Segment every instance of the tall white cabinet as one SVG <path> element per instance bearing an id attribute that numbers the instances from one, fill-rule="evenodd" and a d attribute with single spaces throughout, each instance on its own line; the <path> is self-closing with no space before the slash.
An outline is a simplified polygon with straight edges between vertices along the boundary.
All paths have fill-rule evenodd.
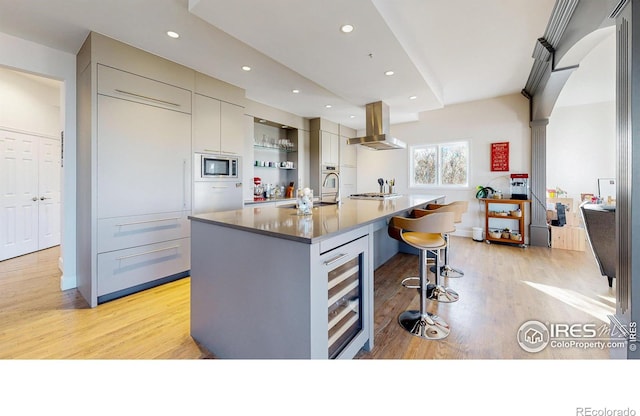
<path id="1" fill-rule="evenodd" d="M 191 114 L 191 92 L 159 83 L 149 85 L 147 95 L 175 95 L 173 102 L 181 102 L 179 110 L 163 105 L 152 105 L 141 100 L 129 99 L 125 94 L 119 93 L 118 84 L 125 80 L 140 77 L 98 64 L 97 131 L 97 186 L 99 190 L 97 201 L 97 218 L 105 218 L 161 212 L 190 210 Z M 169 90 L 162 94 L 160 89 Z M 157 185 L 158 191 L 152 191 Z"/>
<path id="2" fill-rule="evenodd" d="M 326 131 L 319 131 L 320 137 L 321 163 L 324 165 L 339 165 L 339 161 L 340 147 L 339 138 L 338 134 L 332 132 Z"/>
<path id="3" fill-rule="evenodd" d="M 321 188 L 323 166 L 336 166 L 340 176 L 340 194 L 344 198 L 356 192 L 357 188 L 356 168 L 357 162 L 357 145 L 348 145 L 348 139 L 356 136 L 355 130 L 321 118 L 310 119 L 310 177 L 311 187 L 318 192 Z"/>
<path id="4" fill-rule="evenodd" d="M 339 124 L 320 118 L 315 118 L 310 120 L 309 124 L 310 128 L 310 186 L 317 195 L 321 195 L 323 175 L 323 170 L 325 166 L 332 166 L 337 168 L 339 165 L 340 152 L 339 133 Z"/>
<path id="5" fill-rule="evenodd" d="M 77 226 L 78 256 L 78 290 L 91 306 L 114 298 L 186 275 L 190 268 L 190 231 L 187 217 L 191 211 L 192 169 L 191 146 L 193 71 L 92 32 L 78 54 L 78 172 Z"/>

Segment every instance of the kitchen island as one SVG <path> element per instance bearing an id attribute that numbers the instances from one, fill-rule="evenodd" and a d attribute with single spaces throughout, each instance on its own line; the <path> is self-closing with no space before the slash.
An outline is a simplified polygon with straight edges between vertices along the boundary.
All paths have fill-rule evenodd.
<path id="1" fill-rule="evenodd" d="M 375 266 L 375 235 L 386 236 L 386 222 L 394 215 L 406 215 L 413 209 L 433 202 L 444 203 L 443 195 L 410 195 L 379 201 L 346 199 L 341 205 L 316 205 L 311 215 L 297 215 L 295 207 L 247 207 L 238 210 L 189 216 L 191 223 L 191 336 L 219 358 L 278 358 L 291 359 L 314 358 L 351 358 L 362 348 L 369 350 L 373 347 L 373 274 Z M 387 258 L 396 253 L 386 253 Z"/>

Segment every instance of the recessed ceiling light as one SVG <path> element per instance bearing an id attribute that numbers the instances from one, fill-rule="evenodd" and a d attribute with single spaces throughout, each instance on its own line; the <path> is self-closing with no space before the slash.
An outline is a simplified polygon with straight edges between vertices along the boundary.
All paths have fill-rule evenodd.
<path id="1" fill-rule="evenodd" d="M 354 27 L 353 26 L 349 24 L 344 24 L 346 25 L 341 26 L 340 30 L 344 33 L 349 33 L 353 31 L 354 29 Z"/>
<path id="2" fill-rule="evenodd" d="M 332 108 L 332 105 L 328 104 L 324 106 L 326 107 L 324 108 Z"/>
<path id="3" fill-rule="evenodd" d="M 389 70 L 384 73 L 384 74 L 388 76 L 390 76 L 394 75 L 394 71 L 390 70 Z"/>
<path id="4" fill-rule="evenodd" d="M 293 89 L 292 92 L 292 93 L 297 94 L 301 91 L 297 89 Z"/>
<path id="5" fill-rule="evenodd" d="M 409 97 L 410 100 L 414 100 L 417 99 L 417 96 L 414 95 Z"/>
<path id="6" fill-rule="evenodd" d="M 242 70 L 246 71 L 248 71 L 246 72 L 251 71 L 251 67 L 244 65 L 246 66 L 242 66 Z"/>
<path id="7" fill-rule="evenodd" d="M 352 119 L 353 119 L 357 116 L 353 115 L 348 116 Z"/>
<path id="8" fill-rule="evenodd" d="M 180 35 L 177 33 L 173 31 L 167 31 L 167 35 L 172 38 L 176 39 L 179 38 Z"/>

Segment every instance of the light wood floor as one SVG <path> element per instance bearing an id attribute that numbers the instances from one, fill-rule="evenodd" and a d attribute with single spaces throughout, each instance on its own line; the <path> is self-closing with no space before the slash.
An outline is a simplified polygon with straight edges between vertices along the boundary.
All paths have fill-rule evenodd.
<path id="1" fill-rule="evenodd" d="M 375 271 L 375 346 L 372 352 L 360 352 L 359 358 L 387 358 L 497 359 L 501 358 L 518 359 L 605 359 L 610 357 L 609 349 L 553 349 L 549 347 L 538 353 L 528 353 L 521 349 L 516 339 L 518 328 L 525 322 L 533 319 L 543 323 L 594 324 L 600 330 L 609 328 L 607 314 L 615 314 L 615 288 L 609 288 L 606 278 L 601 275 L 590 250 L 583 252 L 537 247 L 520 248 L 516 246 L 479 242 L 468 238 L 452 237 L 451 264 L 465 272 L 464 277 L 444 279 L 446 285 L 460 294 L 460 301 L 449 304 L 430 302 L 428 310 L 442 317 L 452 327 L 449 337 L 439 341 L 426 341 L 406 333 L 397 323 L 397 316 L 406 309 L 419 309 L 419 297 L 417 291 L 403 288 L 400 283 L 405 276 L 418 276 L 417 256 L 399 254 Z"/>
<path id="2" fill-rule="evenodd" d="M 75 289 L 61 292 L 59 288 L 60 271 L 57 267 L 60 248 L 56 247 L 31 254 L 0 262 L 0 358 L 87 359 L 105 358 L 124 359 L 142 358 L 146 359 L 203 358 L 210 357 L 209 352 L 200 349 L 189 335 L 189 278 L 183 279 L 91 308 L 87 304 Z"/>
<path id="3" fill-rule="evenodd" d="M 400 282 L 404 277 L 417 274 L 417 256 L 398 254 L 375 272 L 375 347 L 373 351 L 359 353 L 358 358 L 409 359 L 578 358 L 609 358 L 609 350 L 549 349 L 533 355 L 522 351 L 516 341 L 517 328 L 527 320 L 556 323 L 594 323 L 599 326 L 606 323 L 606 315 L 615 312 L 614 292 L 600 275 L 591 253 L 532 247 L 525 248 L 475 242 L 467 238 L 452 237 L 452 265 L 465 271 L 465 277 L 448 280 L 447 284 L 460 293 L 460 301 L 452 304 L 431 304 L 430 308 L 450 324 L 452 331 L 447 340 L 425 341 L 405 333 L 397 324 L 397 315 L 405 309 L 418 307 L 418 291 L 401 288 Z M 0 262 L 0 358 L 53 359 L 83 358 L 144 359 L 213 358 L 212 354 L 197 345 L 189 335 L 189 282 L 188 278 L 103 304 L 91 310 L 75 289 L 63 292 L 59 290 L 58 247 Z"/>

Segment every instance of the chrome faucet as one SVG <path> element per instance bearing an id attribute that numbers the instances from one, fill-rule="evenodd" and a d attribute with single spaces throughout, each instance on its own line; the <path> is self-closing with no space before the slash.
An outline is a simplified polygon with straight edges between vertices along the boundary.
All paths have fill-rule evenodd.
<path id="1" fill-rule="evenodd" d="M 338 173 L 336 172 L 329 172 L 325 177 L 322 186 L 326 186 L 327 181 L 330 175 L 335 175 L 337 179 L 337 190 L 335 198 L 335 202 L 337 205 L 341 205 L 340 188 L 340 177 Z"/>

